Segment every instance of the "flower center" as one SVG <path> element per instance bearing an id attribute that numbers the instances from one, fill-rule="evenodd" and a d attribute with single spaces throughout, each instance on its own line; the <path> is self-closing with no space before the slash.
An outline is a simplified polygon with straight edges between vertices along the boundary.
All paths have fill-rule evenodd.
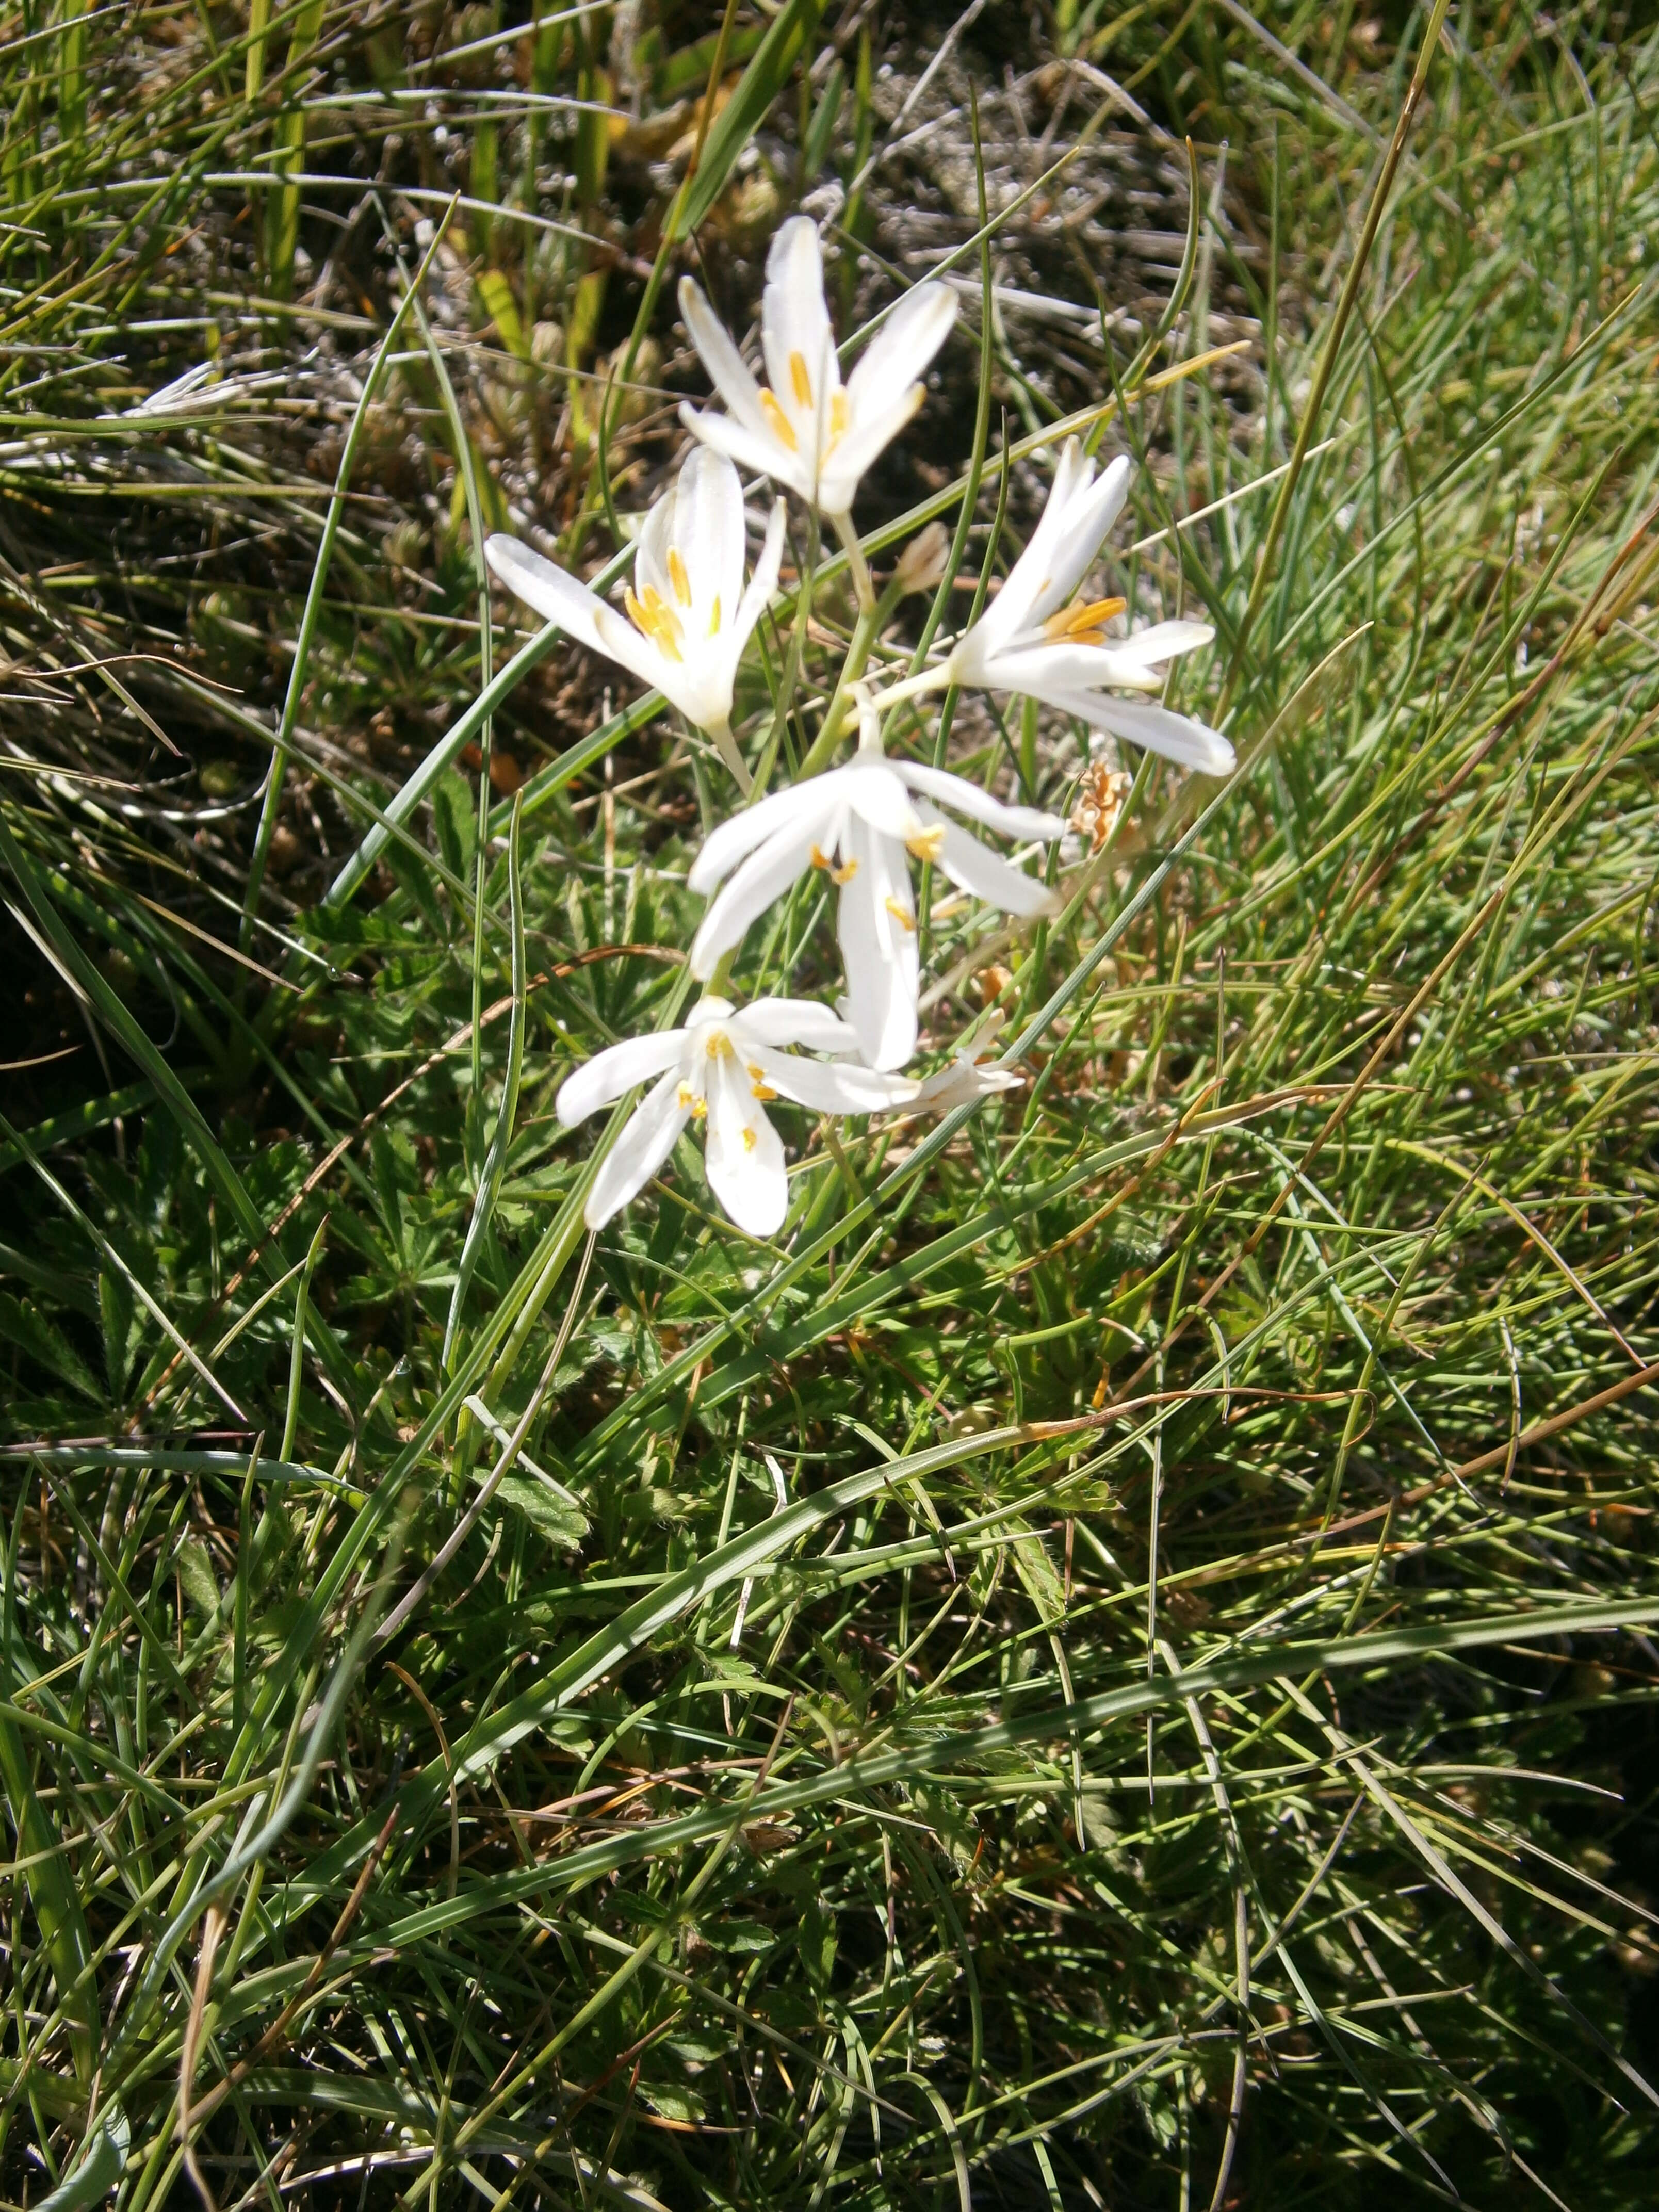
<path id="1" fill-rule="evenodd" d="M 681 640 L 683 633 L 678 618 L 653 586 L 647 586 L 642 600 L 629 588 L 625 592 L 624 602 L 629 616 L 641 633 L 657 646 L 665 657 L 676 663 L 682 662 Z"/>
<path id="2" fill-rule="evenodd" d="M 1127 602 L 1121 597 L 1112 597 L 1061 610 L 1043 623 L 1044 635 L 1053 641 L 1103 645 L 1109 642 L 1102 633 L 1104 622 L 1124 611 Z"/>
<path id="3" fill-rule="evenodd" d="M 706 1054 L 710 1060 L 720 1061 L 733 1057 L 733 1048 L 725 1030 L 716 1030 L 710 1034 L 706 1042 Z"/>
<path id="4" fill-rule="evenodd" d="M 794 430 L 776 398 L 769 389 L 763 389 L 760 395 L 761 404 L 769 428 L 786 449 L 792 453 L 799 452 L 799 442 Z"/>

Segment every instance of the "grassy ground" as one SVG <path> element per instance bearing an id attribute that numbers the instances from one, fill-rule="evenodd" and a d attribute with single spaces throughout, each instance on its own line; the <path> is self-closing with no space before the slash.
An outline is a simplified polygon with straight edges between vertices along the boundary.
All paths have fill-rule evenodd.
<path id="1" fill-rule="evenodd" d="M 0 1322 L 5 1346 L 0 2197 L 9 2204 L 301 2204 L 1313 2206 L 1638 2203 L 1659 2140 L 1653 1549 L 1659 678 L 1655 636 L 1659 47 L 1618 9 L 984 9 L 927 75 L 952 15 L 786 7 L 46 7 L 0 27 L 0 878 L 9 906 Z M 478 532 L 509 526 L 592 574 L 678 454 L 674 400 L 704 389 L 664 281 L 691 266 L 742 330 L 771 229 L 803 198 L 829 222 L 842 332 L 952 256 L 965 302 L 927 408 L 859 508 L 876 568 L 975 479 L 959 592 L 904 603 L 880 650 L 899 664 L 1030 532 L 1060 418 L 1105 404 L 1104 445 L 1143 460 L 1112 574 L 1139 604 L 1215 623 L 1179 702 L 1228 726 L 1242 763 L 1224 788 L 1144 765 L 1121 813 L 1061 718 L 953 703 L 952 765 L 1079 815 L 1060 921 L 1012 936 L 934 896 L 931 1050 L 999 1006 L 1030 1082 L 969 1114 L 829 1132 L 794 1109 L 790 1222 L 754 1245 L 714 1213 L 693 1151 L 592 1242 L 552 1095 L 576 1059 L 665 1017 L 699 905 L 683 882 L 720 771 L 615 672 L 561 645 L 469 712 L 532 633 L 480 580 Z M 845 580 L 821 580 L 807 621 L 791 566 L 742 702 L 749 748 L 806 746 L 854 614 Z M 744 955 L 744 986 L 830 994 L 837 972 L 808 889 Z M 1425 83 L 1403 160 L 1387 157 L 1419 62 Z M 392 320 L 453 192 L 464 194 L 401 320 Z M 196 363 L 210 380 L 131 413 Z"/>

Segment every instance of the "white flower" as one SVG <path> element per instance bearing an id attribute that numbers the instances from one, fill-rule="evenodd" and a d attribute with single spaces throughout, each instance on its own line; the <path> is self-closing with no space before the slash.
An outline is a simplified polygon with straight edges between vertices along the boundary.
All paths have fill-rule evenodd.
<path id="1" fill-rule="evenodd" d="M 709 994 L 696 1006 L 685 1027 L 626 1041 L 601 1052 L 566 1079 L 556 1099 L 558 1119 L 569 1127 L 651 1079 L 658 1079 L 622 1131 L 599 1169 L 584 1211 L 587 1227 L 597 1230 L 637 1193 L 660 1167 L 690 1119 L 706 1120 L 705 1160 L 708 1182 L 729 1216 L 750 1236 L 769 1237 L 780 1227 L 788 1207 L 782 1144 L 763 1109 L 777 1096 L 823 1113 L 868 1113 L 911 1101 L 921 1087 L 915 1082 L 842 1060 L 832 1065 L 777 1049 L 793 1042 L 822 1052 L 847 1053 L 855 1046 L 854 1032 L 828 1009 L 811 1001 L 764 998 L 738 1012 L 726 999 Z"/>
<path id="2" fill-rule="evenodd" d="M 1156 705 L 1112 698 L 1101 687 L 1153 692 L 1161 687 L 1160 663 L 1207 644 L 1214 635 L 1209 624 L 1165 620 L 1122 639 L 1108 639 L 1102 625 L 1125 608 L 1121 599 L 1070 604 L 1125 501 L 1130 464 L 1120 456 L 1096 479 L 1078 440 L 1071 440 L 1062 451 L 1043 515 L 1020 558 L 978 622 L 958 640 L 945 664 L 950 681 L 1032 696 L 1077 715 L 1091 725 L 1210 775 L 1225 775 L 1234 767 L 1235 751 L 1225 738 L 1201 724 Z"/>
<path id="3" fill-rule="evenodd" d="M 781 225 L 769 252 L 762 314 L 763 349 L 769 389 L 759 386 L 695 281 L 683 278 L 678 298 L 688 331 L 729 414 L 722 417 L 682 406 L 681 421 L 707 446 L 789 488 L 839 524 L 849 514 L 860 476 L 918 410 L 925 395 L 921 376 L 941 346 L 958 312 L 956 295 L 945 285 L 926 282 L 909 291 L 861 355 L 844 386 L 823 295 L 822 255 L 817 229 L 808 218 L 797 216 Z"/>
<path id="4" fill-rule="evenodd" d="M 692 974 L 707 981 L 721 955 L 739 942 L 752 921 L 810 866 L 823 868 L 840 890 L 838 934 L 845 963 L 852 1023 L 865 1060 L 874 1069 L 901 1067 L 915 1049 L 920 963 L 908 855 L 933 862 L 964 891 L 1023 917 L 1054 910 L 1054 896 L 1042 882 L 1000 859 L 927 803 L 926 794 L 1011 838 L 1052 841 L 1066 828 L 1056 817 L 996 801 L 963 779 L 935 769 L 882 757 L 872 717 L 866 717 L 865 739 L 852 763 L 763 799 L 712 831 L 688 876 L 691 889 L 706 895 L 728 877 L 702 923 L 690 951 Z"/>
<path id="5" fill-rule="evenodd" d="M 699 448 L 688 457 L 674 485 L 651 507 L 640 532 L 625 618 L 573 576 L 509 536 L 492 535 L 484 548 L 490 568 L 515 594 L 576 640 L 628 668 L 715 739 L 742 787 L 749 784 L 730 731 L 734 680 L 744 648 L 776 585 L 783 542 L 784 509 L 775 503 L 751 579 L 744 589 L 745 515 L 741 484 L 730 460 Z"/>

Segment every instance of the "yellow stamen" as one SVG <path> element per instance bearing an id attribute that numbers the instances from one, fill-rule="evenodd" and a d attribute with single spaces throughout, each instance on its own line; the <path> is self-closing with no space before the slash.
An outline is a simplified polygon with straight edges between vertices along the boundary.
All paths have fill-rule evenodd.
<path id="1" fill-rule="evenodd" d="M 678 548 L 671 547 L 667 556 L 667 568 L 672 588 L 681 605 L 688 607 L 691 605 L 692 593 L 689 578 L 683 558 Z"/>
<path id="2" fill-rule="evenodd" d="M 745 1126 L 742 1132 L 742 1141 L 746 1152 L 754 1152 L 757 1144 L 757 1133 L 752 1127 Z"/>
<path id="3" fill-rule="evenodd" d="M 885 908 L 907 933 L 914 933 L 916 925 L 913 915 L 902 906 L 895 897 L 890 896 L 884 901 Z"/>
<path id="4" fill-rule="evenodd" d="M 1112 597 L 1062 610 L 1043 623 L 1044 634 L 1051 639 L 1091 643 L 1105 642 L 1099 634 L 1105 622 L 1125 611 L 1127 603 L 1122 598 Z"/>
<path id="5" fill-rule="evenodd" d="M 816 843 L 811 848 L 811 864 L 829 874 L 832 882 L 842 887 L 855 877 L 860 865 L 856 859 L 850 860 L 838 868 L 825 856 Z"/>
<path id="6" fill-rule="evenodd" d="M 812 389 L 807 363 L 802 353 L 798 349 L 791 351 L 789 364 L 791 379 L 796 402 L 804 408 L 811 406 L 813 403 Z"/>
<path id="7" fill-rule="evenodd" d="M 667 658 L 678 664 L 684 659 L 680 649 L 681 627 L 677 617 L 653 586 L 647 588 L 642 601 L 630 588 L 625 591 L 624 604 L 629 616 L 641 633 L 653 641 Z"/>
<path id="8" fill-rule="evenodd" d="M 682 1083 L 678 1088 L 677 1103 L 681 1110 L 690 1111 L 696 1101 L 696 1094 L 689 1085 Z"/>
<path id="9" fill-rule="evenodd" d="M 846 434 L 849 420 L 849 408 L 845 391 L 838 388 L 832 396 L 830 404 L 829 429 L 830 433 L 826 453 L 833 448 Z"/>
<path id="10" fill-rule="evenodd" d="M 708 632 L 709 636 L 718 635 L 721 623 L 721 600 L 718 592 L 714 599 L 712 605 Z"/>
<path id="11" fill-rule="evenodd" d="M 700 1121 L 706 1118 L 708 1112 L 707 1100 L 698 1097 L 693 1107 L 692 1111 L 694 1120 Z"/>
<path id="12" fill-rule="evenodd" d="M 790 453 L 798 453 L 799 445 L 795 432 L 775 397 L 769 390 L 763 390 L 759 397 L 769 428 Z"/>
<path id="13" fill-rule="evenodd" d="M 905 841 L 907 848 L 916 859 L 937 864 L 942 854 L 945 842 L 946 833 L 944 824 L 936 824 L 923 829 Z"/>
<path id="14" fill-rule="evenodd" d="M 778 1096 L 776 1091 L 763 1081 L 757 1081 L 751 1086 L 751 1094 L 755 1099 L 763 1103 L 774 1101 Z"/>
<path id="15" fill-rule="evenodd" d="M 707 1056 L 712 1060 L 721 1060 L 733 1057 L 733 1048 L 729 1039 L 723 1031 L 717 1031 L 708 1038 L 706 1047 Z"/>

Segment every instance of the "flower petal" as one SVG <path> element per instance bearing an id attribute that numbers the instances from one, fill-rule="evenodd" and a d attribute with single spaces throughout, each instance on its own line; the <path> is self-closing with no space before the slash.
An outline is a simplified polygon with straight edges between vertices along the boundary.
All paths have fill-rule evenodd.
<path id="1" fill-rule="evenodd" d="M 1103 650 L 1115 660 L 1145 666 L 1164 663 L 1170 659 L 1203 647 L 1212 641 L 1216 632 L 1211 624 L 1185 620 L 1170 620 L 1152 624 L 1121 639 L 1109 640 Z"/>
<path id="2" fill-rule="evenodd" d="M 918 380 L 902 388 L 889 406 L 854 417 L 847 432 L 821 462 L 819 471 L 819 501 L 826 514 L 844 515 L 849 513 L 860 477 L 921 409 L 926 396 L 925 386 Z"/>
<path id="3" fill-rule="evenodd" d="M 762 1070 L 767 1085 L 781 1095 L 815 1111 L 834 1114 L 867 1114 L 909 1103 L 920 1094 L 921 1085 L 913 1079 L 848 1062 L 830 1063 L 759 1047 L 754 1054 L 754 1064 Z"/>
<path id="4" fill-rule="evenodd" d="M 859 816 L 849 813 L 842 860 L 857 861 L 857 872 L 842 886 L 838 911 L 838 933 L 848 982 L 851 1018 L 866 1063 L 876 1069 L 899 1068 L 913 1055 L 916 1042 L 919 955 L 908 876 L 902 847 L 872 830 Z M 912 922 L 907 930 L 886 903 L 889 898 Z"/>
<path id="5" fill-rule="evenodd" d="M 813 1000 L 768 997 L 754 1000 L 731 1021 L 731 1031 L 741 1051 L 750 1044 L 769 1048 L 787 1044 L 800 1044 L 816 1051 L 849 1052 L 856 1049 L 856 1035 L 850 1026 L 829 1008 Z"/>
<path id="6" fill-rule="evenodd" d="M 1028 613 L 1028 623 L 1037 624 L 1071 600 L 1079 582 L 1096 559 L 1127 498 L 1131 468 L 1127 456 L 1117 456 L 1091 485 L 1085 477 L 1066 502 L 1048 565 L 1048 589 L 1039 592 Z"/>
<path id="7" fill-rule="evenodd" d="M 725 619 L 735 612 L 743 594 L 747 520 L 741 483 L 731 459 L 712 448 L 698 447 L 685 458 L 678 482 L 672 543 L 684 564 L 681 581 L 690 589 L 690 642 L 701 650 L 708 640 L 709 611 L 718 600 Z"/>
<path id="8" fill-rule="evenodd" d="M 754 433 L 767 435 L 766 418 L 757 382 L 731 337 L 694 279 L 684 276 L 678 287 L 678 303 L 689 333 L 716 390 L 734 417 Z"/>
<path id="9" fill-rule="evenodd" d="M 830 394 L 841 386 L 841 376 L 823 292 L 822 252 L 817 228 L 809 217 L 796 216 L 780 227 L 769 252 L 762 311 L 762 344 L 772 395 L 792 424 L 813 468 L 828 432 Z"/>
<path id="10" fill-rule="evenodd" d="M 708 1092 L 708 1110 L 705 1142 L 705 1164 L 708 1183 L 732 1221 L 753 1237 L 773 1236 L 786 1217 L 788 1201 L 787 1183 L 781 1141 L 753 1093 L 751 1079 L 733 1055 L 714 1062 Z"/>
<path id="11" fill-rule="evenodd" d="M 782 896 L 810 865 L 816 822 L 810 819 L 804 827 L 796 822 L 779 832 L 750 855 L 730 878 L 706 914 L 694 939 L 690 957 L 692 975 L 699 981 L 708 980 L 722 953 L 736 946 L 759 915 Z"/>
<path id="12" fill-rule="evenodd" d="M 1066 697 L 1054 702 L 1100 728 L 1209 775 L 1221 776 L 1230 774 L 1237 763 L 1233 747 L 1224 736 L 1192 719 L 1153 704 L 1090 693 Z"/>
<path id="13" fill-rule="evenodd" d="M 507 588 L 549 622 L 555 623 L 573 640 L 608 655 L 608 647 L 600 641 L 597 624 L 605 604 L 585 584 L 533 550 L 503 532 L 488 537 L 484 550 L 488 566 Z"/>
<path id="14" fill-rule="evenodd" d="M 1063 835 L 1066 825 L 1061 818 L 1034 809 L 1005 804 L 991 797 L 967 780 L 942 770 L 906 761 L 894 765 L 908 786 L 1011 838 L 1050 842 Z"/>
<path id="15" fill-rule="evenodd" d="M 1029 542 L 978 623 L 958 644 L 957 653 L 968 647 L 967 660 L 986 658 L 1030 624 L 1032 607 L 1052 588 L 1054 569 L 1062 550 L 1066 511 L 1079 482 L 1087 483 L 1089 470 L 1079 441 L 1073 437 L 1062 447 L 1044 509 Z"/>
<path id="16" fill-rule="evenodd" d="M 1018 868 L 982 846 L 967 832 L 941 816 L 934 818 L 943 833 L 943 845 L 938 865 L 963 891 L 1018 916 L 1026 917 L 1056 911 L 1059 902 L 1056 894 L 1040 879 Z"/>
<path id="17" fill-rule="evenodd" d="M 747 588 L 744 592 L 729 626 L 729 640 L 735 659 L 742 650 L 776 588 L 784 541 L 786 514 L 783 501 L 775 500 L 769 517 L 764 539 Z"/>
<path id="18" fill-rule="evenodd" d="M 840 770 L 843 802 L 872 830 L 900 843 L 916 835 L 922 824 L 912 804 L 898 765 L 877 757 L 860 756 Z"/>
<path id="19" fill-rule="evenodd" d="M 886 396 L 919 380 L 948 337 L 959 311 L 960 301 L 951 287 L 931 282 L 916 285 L 902 299 L 859 357 L 847 384 L 848 410 L 853 421 L 882 404 Z"/>
<path id="20" fill-rule="evenodd" d="M 796 455 L 792 455 L 769 428 L 757 431 L 732 417 L 699 411 L 685 402 L 679 410 L 682 424 L 704 445 L 744 466 L 797 491 L 804 498 L 811 498 L 814 485 L 813 471 Z"/>
<path id="21" fill-rule="evenodd" d="M 681 1057 L 686 1036 L 684 1030 L 676 1029 L 623 1041 L 599 1053 L 566 1079 L 556 1097 L 556 1110 L 562 1125 L 570 1127 L 596 1111 L 612 1103 L 638 1085 L 675 1066 Z"/>
<path id="22" fill-rule="evenodd" d="M 777 833 L 795 823 L 805 833 L 810 821 L 813 835 L 824 817 L 838 804 L 837 770 L 775 793 L 722 822 L 708 835 L 688 876 L 688 888 L 705 897 L 750 853 Z"/>
<path id="23" fill-rule="evenodd" d="M 671 1152 L 692 1110 L 679 1103 L 680 1077 L 678 1069 L 671 1069 L 644 1100 L 621 1132 L 598 1172 L 584 1208 L 584 1220 L 589 1230 L 598 1230 L 645 1186 Z"/>

